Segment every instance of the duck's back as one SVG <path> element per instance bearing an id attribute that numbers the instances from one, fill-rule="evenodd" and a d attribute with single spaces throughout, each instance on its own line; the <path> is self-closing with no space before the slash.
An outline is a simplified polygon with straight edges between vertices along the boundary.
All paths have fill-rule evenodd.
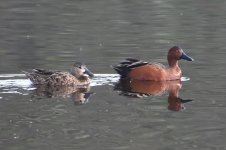
<path id="1" fill-rule="evenodd" d="M 119 65 L 115 66 L 114 67 L 115 70 L 120 74 L 122 78 L 127 78 L 139 80 L 147 80 L 158 81 L 165 80 L 166 72 L 166 67 L 161 64 L 157 63 L 153 63 L 142 61 L 135 59 L 128 59 L 125 61 L 120 63 Z"/>
<path id="2" fill-rule="evenodd" d="M 32 73 L 26 73 L 27 77 L 34 83 L 32 84 L 39 85 L 57 86 L 61 86 L 78 85 L 83 84 L 78 79 L 68 72 L 55 71 L 51 71 L 40 69 L 34 69 Z"/>
<path id="3" fill-rule="evenodd" d="M 158 81 L 167 80 L 165 79 L 166 77 L 166 71 L 164 67 L 161 66 L 163 65 L 155 64 L 149 64 L 135 68 L 130 71 L 128 75 L 130 77 L 128 78 L 139 80 L 145 80 Z"/>
<path id="4" fill-rule="evenodd" d="M 38 84 L 42 85 L 46 84 L 46 80 L 53 74 L 57 71 L 49 71 L 42 69 L 33 69 L 33 71 L 31 73 L 23 71 L 26 75 L 32 82 L 33 84 L 38 85 Z"/>
<path id="5" fill-rule="evenodd" d="M 56 72 L 52 74 L 47 78 L 46 79 L 46 84 L 51 86 L 54 85 L 73 85 L 79 83 L 78 79 L 77 79 L 72 75 L 68 72 Z"/>

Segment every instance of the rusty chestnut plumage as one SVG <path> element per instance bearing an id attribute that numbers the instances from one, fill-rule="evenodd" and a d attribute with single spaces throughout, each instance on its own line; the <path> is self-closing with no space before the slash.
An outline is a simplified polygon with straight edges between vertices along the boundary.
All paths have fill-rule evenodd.
<path id="1" fill-rule="evenodd" d="M 134 59 L 128 59 L 113 67 L 116 71 L 117 73 L 121 75 L 121 78 L 126 78 L 138 80 L 143 80 L 160 81 L 179 80 L 181 77 L 182 72 L 178 64 L 178 60 L 183 59 L 189 61 L 193 61 L 193 59 L 186 54 L 180 47 L 176 46 L 170 48 L 168 52 L 167 58 L 169 66 L 167 67 L 161 64 L 157 63 L 151 63 Z"/>

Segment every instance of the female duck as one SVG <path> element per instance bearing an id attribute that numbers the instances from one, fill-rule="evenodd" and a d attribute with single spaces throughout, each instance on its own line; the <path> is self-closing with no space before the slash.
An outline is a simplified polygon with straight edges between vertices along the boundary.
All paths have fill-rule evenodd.
<path id="1" fill-rule="evenodd" d="M 126 78 L 138 80 L 145 80 L 160 81 L 179 80 L 181 77 L 182 72 L 178 65 L 178 60 L 183 59 L 187 60 L 188 61 L 193 61 L 193 59 L 184 53 L 182 49 L 177 46 L 173 46 L 175 47 L 170 48 L 168 52 L 167 60 L 168 60 L 169 67 L 166 67 L 161 64 L 155 63 L 150 63 L 142 61 L 135 59 L 127 59 L 127 61 L 122 62 L 118 65 L 114 66 L 114 68 L 118 74 L 120 74 L 122 78 Z"/>
<path id="2" fill-rule="evenodd" d="M 90 72 L 86 66 L 84 64 L 80 63 L 75 63 L 72 67 L 69 72 L 57 71 L 52 71 L 41 69 L 33 69 L 32 73 L 24 72 L 28 78 L 32 81 L 33 84 L 38 85 L 57 86 L 78 86 L 87 85 L 90 83 L 90 79 L 94 77 L 94 74 Z"/>

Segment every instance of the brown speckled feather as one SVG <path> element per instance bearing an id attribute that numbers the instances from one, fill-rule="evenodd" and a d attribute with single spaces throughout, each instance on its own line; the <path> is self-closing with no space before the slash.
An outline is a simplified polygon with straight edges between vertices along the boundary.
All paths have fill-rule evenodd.
<path id="1" fill-rule="evenodd" d="M 51 86 L 52 85 L 73 85 L 71 86 L 76 85 L 85 85 L 90 83 L 88 76 L 87 78 L 86 76 L 77 78 L 71 74 L 67 72 L 58 72 L 54 73 L 47 78 L 46 79 L 46 84 Z"/>
<path id="2" fill-rule="evenodd" d="M 32 69 L 34 70 L 30 73 L 28 72 L 24 72 L 28 78 L 32 81 L 33 84 L 38 85 L 57 86 L 77 86 L 86 85 L 90 83 L 90 78 L 94 76 L 93 75 L 83 64 L 77 63 L 71 68 L 70 72 L 55 71 L 51 71 L 42 69 Z M 85 73 L 88 72 L 88 75 Z"/>

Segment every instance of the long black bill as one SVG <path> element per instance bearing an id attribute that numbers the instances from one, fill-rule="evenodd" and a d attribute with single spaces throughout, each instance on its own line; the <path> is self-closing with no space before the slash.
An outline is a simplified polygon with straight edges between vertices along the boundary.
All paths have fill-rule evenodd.
<path id="1" fill-rule="evenodd" d="M 194 100 L 186 99 L 187 100 L 181 99 L 182 104 L 183 103 L 187 103 L 192 101 Z"/>
<path id="2" fill-rule="evenodd" d="M 182 52 L 182 54 L 180 58 L 181 59 L 183 59 L 189 61 L 193 61 L 195 60 L 186 54 L 187 53 Z"/>
<path id="3" fill-rule="evenodd" d="M 89 75 L 90 78 L 93 78 L 94 76 L 94 75 L 86 66 L 85 68 L 85 72 L 83 73 Z"/>

